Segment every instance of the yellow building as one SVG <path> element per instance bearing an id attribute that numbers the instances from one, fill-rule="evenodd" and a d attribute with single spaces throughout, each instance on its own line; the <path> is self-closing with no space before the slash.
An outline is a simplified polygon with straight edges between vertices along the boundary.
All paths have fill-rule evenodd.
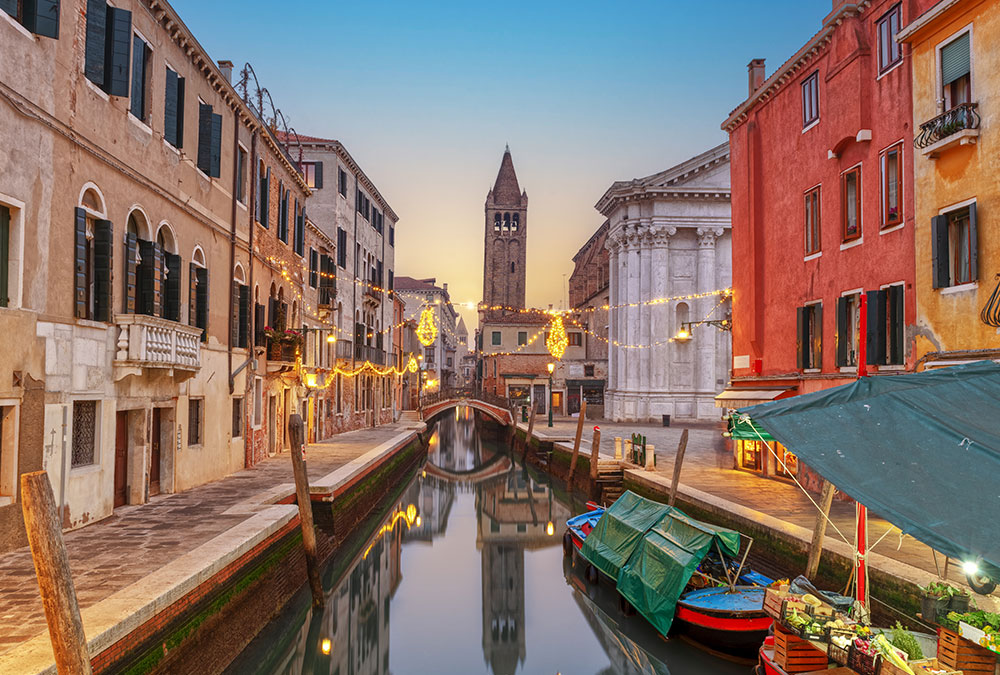
<path id="1" fill-rule="evenodd" d="M 914 182 L 916 213 L 916 280 L 918 368 L 1000 356 L 1000 308 L 993 317 L 983 316 L 1000 274 L 1000 148 L 1000 48 L 1000 4 L 992 0 L 942 0 L 899 32 L 897 39 L 912 48 L 914 129 Z"/>

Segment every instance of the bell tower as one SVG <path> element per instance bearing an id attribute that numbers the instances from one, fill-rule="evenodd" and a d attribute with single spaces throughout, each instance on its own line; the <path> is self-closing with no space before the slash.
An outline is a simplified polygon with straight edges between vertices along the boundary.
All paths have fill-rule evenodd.
<path id="1" fill-rule="evenodd" d="M 507 307 L 517 309 L 525 309 L 527 210 L 528 198 L 526 192 L 520 190 L 508 145 L 505 150 L 494 186 L 487 195 L 485 204 L 484 271 L 483 304 L 488 307 Z M 493 317 L 504 314 L 505 310 L 487 310 L 486 314 Z"/>

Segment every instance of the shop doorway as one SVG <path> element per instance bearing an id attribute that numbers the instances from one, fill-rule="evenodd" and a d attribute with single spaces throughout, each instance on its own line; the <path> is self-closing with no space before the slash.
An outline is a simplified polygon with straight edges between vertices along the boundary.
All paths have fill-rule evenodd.
<path id="1" fill-rule="evenodd" d="M 535 384 L 533 387 L 533 398 L 534 400 L 536 413 L 541 414 L 546 414 L 547 406 L 546 400 L 547 396 L 547 387 L 543 384 Z"/>
<path id="2" fill-rule="evenodd" d="M 113 508 L 127 504 L 128 490 L 128 411 L 117 411 L 116 420 L 115 462 L 114 473 L 114 483 Z"/>
<path id="3" fill-rule="evenodd" d="M 161 409 L 157 408 L 153 408 L 152 413 L 151 438 L 151 449 L 149 473 L 149 495 L 153 496 L 160 493 L 161 459 Z"/>
<path id="4" fill-rule="evenodd" d="M 553 391 L 552 394 L 552 408 L 553 414 L 561 414 L 562 407 L 563 403 L 563 391 Z"/>

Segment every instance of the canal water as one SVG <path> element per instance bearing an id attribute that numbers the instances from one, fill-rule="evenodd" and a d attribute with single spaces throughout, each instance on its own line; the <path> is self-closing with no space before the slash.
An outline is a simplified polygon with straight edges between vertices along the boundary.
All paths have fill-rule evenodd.
<path id="1" fill-rule="evenodd" d="M 372 536 L 343 544 L 325 572 L 326 608 L 313 613 L 307 589 L 302 589 L 240 655 L 227 671 L 236 674 L 410 675 L 616 674 L 725 675 L 750 673 L 750 666 L 723 660 L 679 639 L 663 640 L 641 617 L 621 615 L 613 589 L 588 585 L 574 563 L 563 556 L 562 541 L 566 518 L 583 509 L 543 475 L 527 471 L 512 458 L 507 449 L 479 438 L 472 410 L 462 409 L 437 421 L 427 461 L 392 504 L 389 514 L 366 527 Z"/>

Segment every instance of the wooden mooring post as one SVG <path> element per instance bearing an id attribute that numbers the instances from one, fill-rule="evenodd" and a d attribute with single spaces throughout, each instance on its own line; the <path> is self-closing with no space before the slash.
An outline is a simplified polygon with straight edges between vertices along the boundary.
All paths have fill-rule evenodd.
<path id="1" fill-rule="evenodd" d="M 585 421 L 586 407 L 586 399 L 581 402 L 581 408 L 579 412 L 579 418 L 574 443 L 573 451 L 567 483 L 571 484 L 575 471 L 578 459 L 583 429 Z"/>
<path id="2" fill-rule="evenodd" d="M 325 601 L 320 577 L 316 538 L 314 526 L 309 485 L 304 455 L 304 425 L 300 414 L 292 414 L 289 418 L 289 437 L 292 445 L 291 454 L 296 493 L 308 575 L 314 607 L 324 607 Z"/>
<path id="3" fill-rule="evenodd" d="M 674 505 L 678 489 L 681 470 L 689 434 L 688 429 L 684 429 L 680 439 L 676 456 L 674 461 L 673 474 L 668 503 L 669 507 Z"/>
<path id="4" fill-rule="evenodd" d="M 593 481 L 597 481 L 598 475 L 599 453 L 601 433 L 599 427 L 595 426 L 594 428 L 592 444 L 590 474 Z"/>
<path id="5" fill-rule="evenodd" d="M 820 510 L 816 519 L 805 574 L 806 578 L 813 579 L 818 571 L 828 519 L 835 491 L 835 487 L 828 481 L 824 480 L 819 506 Z"/>
<path id="6" fill-rule="evenodd" d="M 523 456 L 526 457 L 529 451 L 537 409 L 535 402 L 532 400 L 531 406 L 531 410 L 525 442 L 525 446 Z"/>
<path id="7" fill-rule="evenodd" d="M 89 653 L 70 567 L 50 481 L 44 470 L 21 475 L 22 511 L 48 627 L 57 669 L 59 675 L 90 675 L 92 671 Z"/>

